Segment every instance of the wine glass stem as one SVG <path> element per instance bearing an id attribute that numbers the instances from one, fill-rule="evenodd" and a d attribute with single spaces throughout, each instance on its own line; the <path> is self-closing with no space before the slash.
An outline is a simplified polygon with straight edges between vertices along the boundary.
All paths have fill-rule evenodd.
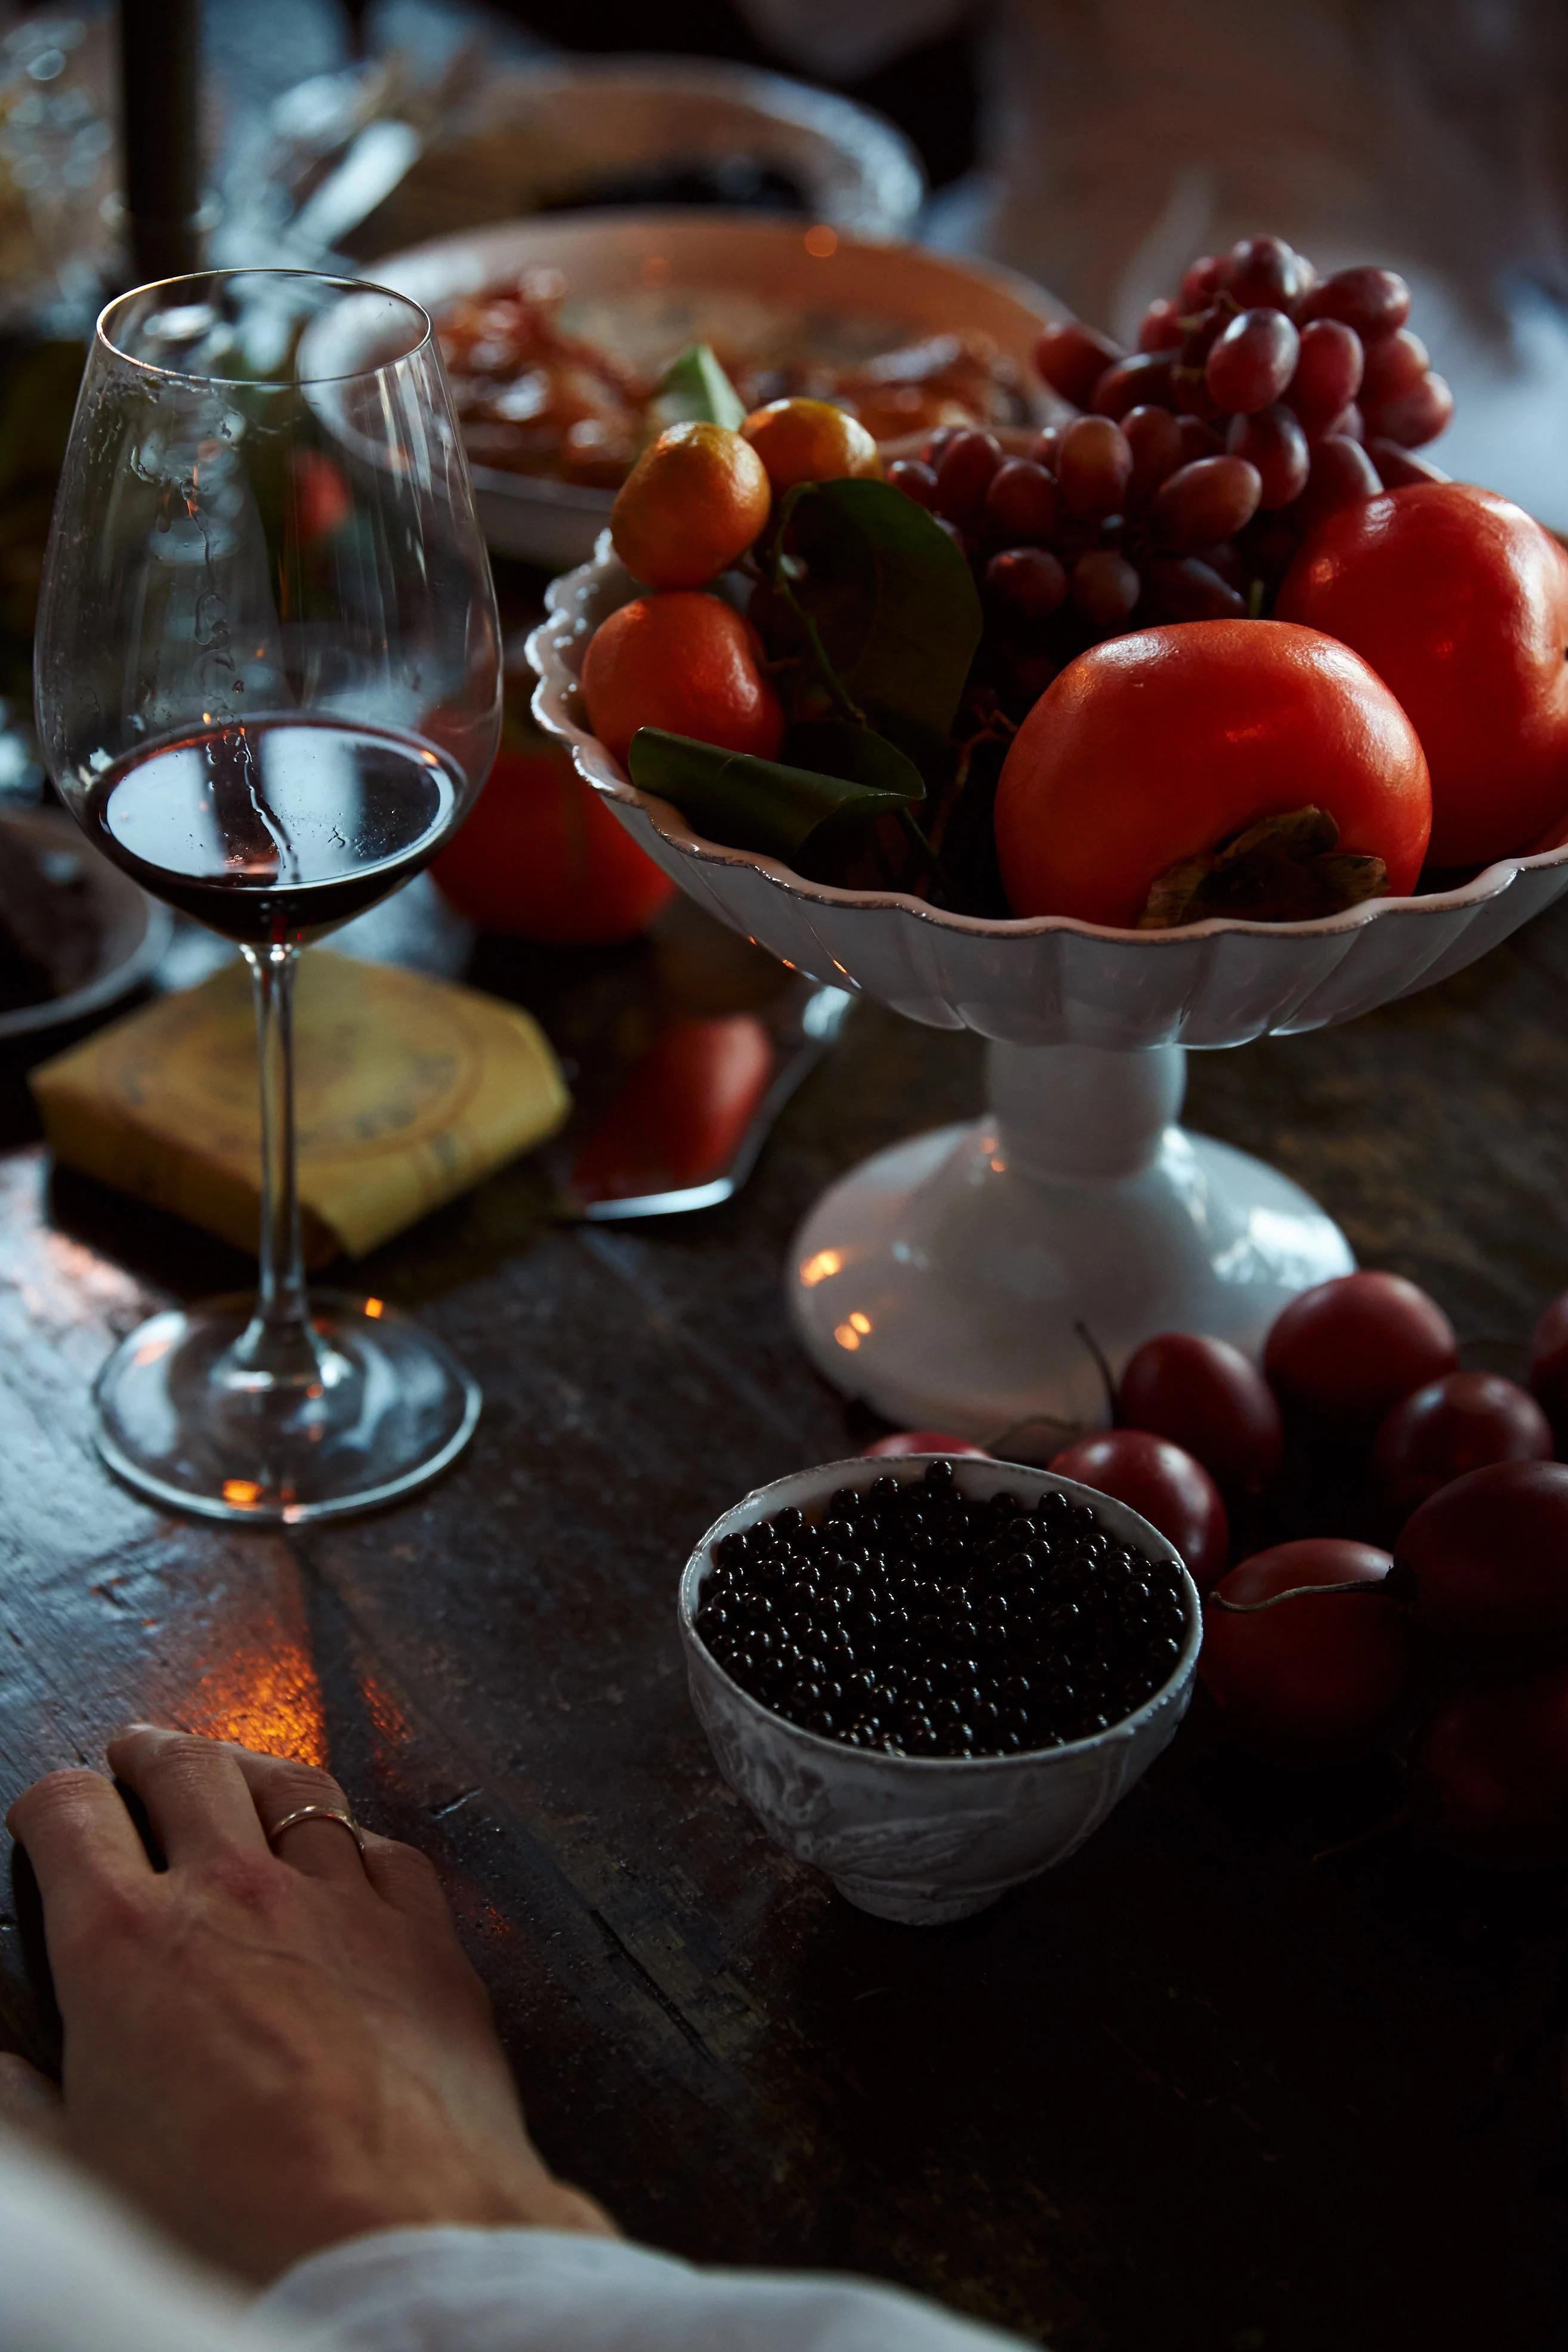
<path id="1" fill-rule="evenodd" d="M 245 1369 L 272 1381 L 313 1380 L 318 1370 L 318 1352 L 310 1323 L 302 1259 L 295 1114 L 293 1027 L 293 988 L 298 952 L 290 944 L 244 951 L 252 971 L 257 1017 L 260 1089 L 260 1215 L 258 1294 L 254 1317 L 236 1352 Z"/>

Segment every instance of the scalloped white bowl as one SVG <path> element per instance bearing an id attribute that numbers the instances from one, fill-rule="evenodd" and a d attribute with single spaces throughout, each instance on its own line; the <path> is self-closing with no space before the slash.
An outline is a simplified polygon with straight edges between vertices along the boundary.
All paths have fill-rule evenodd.
<path id="1" fill-rule="evenodd" d="M 897 1422 L 984 1438 L 1040 1415 L 1086 1424 L 1103 1416 L 1097 1378 L 1078 1333 L 1087 1321 L 1115 1367 L 1154 1331 L 1209 1331 L 1255 1352 L 1289 1297 L 1354 1265 L 1343 1234 L 1308 1195 L 1261 1162 L 1175 1126 L 1184 1085 L 1183 1047 L 1225 1047 L 1347 1021 L 1462 970 L 1568 890 L 1568 845 L 1496 862 L 1457 888 L 1421 898 L 1376 899 L 1321 920 L 1281 925 L 1219 919 L 1159 934 L 1112 930 L 1062 918 L 990 920 L 937 909 L 907 894 L 851 891 L 805 880 L 776 860 L 706 841 L 668 803 L 639 793 L 587 726 L 577 685 L 585 646 L 598 622 L 637 592 L 603 537 L 593 562 L 554 583 L 529 649 L 539 676 L 534 711 L 647 853 L 709 911 L 808 974 L 858 991 L 934 1028 L 973 1030 L 990 1042 L 990 1116 L 884 1151 L 835 1186 L 804 1223 L 792 1254 L 791 1306 L 803 1343 L 826 1376 Z"/>
<path id="2" fill-rule="evenodd" d="M 777 860 L 706 841 L 668 803 L 639 793 L 588 727 L 578 690 L 583 653 L 598 621 L 638 592 L 604 534 L 593 561 L 553 583 L 529 650 L 540 678 L 533 707 L 542 726 L 570 743 L 576 765 L 650 855 L 713 914 L 818 980 L 856 988 L 920 1022 L 1022 1045 L 1082 1045 L 1123 1052 L 1172 1044 L 1216 1048 L 1346 1021 L 1460 971 L 1553 902 L 1568 887 L 1568 847 L 1498 861 L 1456 889 L 1410 899 L 1376 899 L 1321 920 L 1279 925 L 1219 919 L 1157 934 L 1104 929 L 1065 918 L 990 920 L 937 909 L 907 894 L 856 891 L 805 881 Z"/>

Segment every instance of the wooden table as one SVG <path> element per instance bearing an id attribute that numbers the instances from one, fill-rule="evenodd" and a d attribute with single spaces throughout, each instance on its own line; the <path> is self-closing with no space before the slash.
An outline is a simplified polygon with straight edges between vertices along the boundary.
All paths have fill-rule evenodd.
<path id="1" fill-rule="evenodd" d="M 704 1217 L 625 1230 L 552 1225 L 538 1169 L 514 1168 L 371 1262 L 370 1286 L 422 1312 L 481 1376 L 488 1405 L 473 1451 L 445 1485 L 397 1513 L 326 1533 L 249 1536 L 160 1517 L 108 1481 L 88 1448 L 87 1387 L 110 1342 L 160 1300 L 242 1282 L 246 1268 L 198 1237 L 48 1171 L 14 1089 L 0 1189 L 0 1801 L 45 1768 L 100 1757 L 110 1727 L 136 1713 L 330 1759 L 365 1818 L 435 1855 L 497 2004 L 543 2148 L 651 2242 L 703 2259 L 844 2266 L 905 2282 L 1074 2352 L 1370 2352 L 1545 2347 L 1568 2313 L 1559 2063 L 1564 2031 L 1563 1884 L 1465 1873 L 1396 1832 L 1332 1853 L 1399 1802 L 1383 1769 L 1296 1781 L 1219 1748 L 1201 1717 L 1072 1864 L 963 1926 L 921 1933 L 864 1918 L 775 1850 L 715 1774 L 687 1701 L 672 1617 L 677 1570 L 706 1522 L 752 1484 L 843 1451 L 857 1423 L 807 1370 L 785 1328 L 778 1274 L 794 1223 L 826 1179 L 873 1147 L 978 1104 L 979 1046 L 865 1009 L 790 1109 L 745 1195 Z M 1448 985 L 1344 1030 L 1194 1060 L 1193 1123 L 1277 1160 L 1340 1216 L 1363 1256 L 1427 1282 L 1489 1362 L 1515 1370 L 1534 1306 L 1568 1277 L 1568 908 Z M 577 1051 L 640 972 L 637 959 L 512 959 L 484 967 L 535 1000 Z"/>

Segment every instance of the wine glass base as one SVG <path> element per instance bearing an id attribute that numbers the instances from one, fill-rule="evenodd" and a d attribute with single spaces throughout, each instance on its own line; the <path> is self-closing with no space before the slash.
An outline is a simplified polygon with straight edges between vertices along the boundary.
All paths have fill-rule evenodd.
<path id="1" fill-rule="evenodd" d="M 401 1498 L 432 1481 L 459 1455 L 477 1424 L 481 1401 L 479 1386 L 438 1340 L 382 1302 L 323 1293 L 311 1297 L 316 1360 L 309 1377 L 289 1381 L 254 1375 L 236 1354 L 254 1311 L 249 1297 L 225 1298 L 157 1315 L 129 1336 L 106 1363 L 95 1385 L 97 1449 L 109 1468 L 128 1485 L 166 1507 L 238 1524 L 294 1525 L 365 1511 Z"/>

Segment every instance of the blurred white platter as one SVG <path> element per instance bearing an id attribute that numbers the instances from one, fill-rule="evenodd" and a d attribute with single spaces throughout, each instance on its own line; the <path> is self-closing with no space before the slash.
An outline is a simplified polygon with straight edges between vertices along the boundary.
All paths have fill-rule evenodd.
<path id="1" fill-rule="evenodd" d="M 169 946 L 174 926 L 170 912 L 91 848 L 69 817 L 51 810 L 0 810 L 0 857 L 13 856 L 23 849 L 42 864 L 47 877 L 57 860 L 62 887 L 85 893 L 84 913 L 93 930 L 90 963 L 75 987 L 39 1003 L 0 1011 L 0 1044 L 63 1028 L 110 1006 L 147 980 Z"/>
<path id="2" fill-rule="evenodd" d="M 618 307 L 628 332 L 643 339 L 638 357 L 674 352 L 711 325 L 717 303 L 730 297 L 742 319 L 756 316 L 759 307 L 801 313 L 828 341 L 864 323 L 889 328 L 882 348 L 937 332 L 984 333 L 1026 373 L 1041 324 L 1061 311 L 1051 297 L 1019 276 L 990 265 L 958 261 L 910 246 L 856 239 L 815 226 L 703 210 L 599 212 L 537 217 L 433 241 L 376 261 L 365 274 L 420 302 L 435 315 L 459 298 L 512 283 L 527 269 L 557 270 L 567 289 L 562 324 L 580 332 L 584 314 L 598 322 Z M 473 473 L 481 521 L 494 551 L 560 571 L 589 559 L 613 504 L 611 492 L 478 466 Z"/>

